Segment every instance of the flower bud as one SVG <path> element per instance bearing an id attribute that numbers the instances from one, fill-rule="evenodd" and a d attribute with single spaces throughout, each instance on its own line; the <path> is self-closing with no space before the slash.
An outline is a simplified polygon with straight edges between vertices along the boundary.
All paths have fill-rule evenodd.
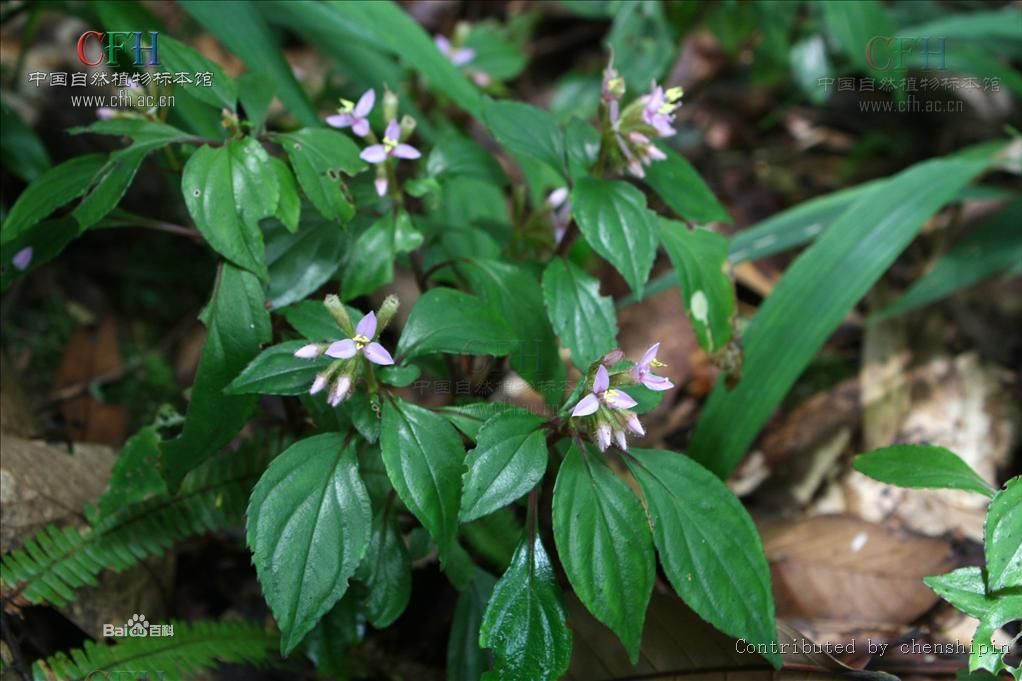
<path id="1" fill-rule="evenodd" d="M 398 114 L 399 101 L 397 94 L 386 88 L 383 98 L 382 108 L 383 116 L 383 120 L 388 121 L 396 119 Z"/>
<path id="2" fill-rule="evenodd" d="M 348 396 L 352 384 L 351 377 L 345 374 L 337 378 L 334 384 L 328 399 L 330 406 L 335 407 Z"/>
<path id="3" fill-rule="evenodd" d="M 400 141 L 407 141 L 412 135 L 416 127 L 416 118 L 406 114 L 400 119 L 400 127 L 401 131 L 400 136 Z"/>
<path id="4" fill-rule="evenodd" d="M 305 345 L 298 349 L 294 354 L 295 357 L 305 359 L 314 359 L 322 355 L 325 350 L 325 346 L 321 344 L 316 344 L 314 343 Z"/>
<path id="5" fill-rule="evenodd" d="M 601 423 L 596 430 L 596 438 L 598 447 L 601 452 L 605 451 L 609 448 L 611 441 L 611 428 L 609 424 L 605 423 Z"/>
<path id="6" fill-rule="evenodd" d="M 314 395 L 322 391 L 326 386 L 329 380 L 328 376 L 329 372 L 325 372 L 317 375 L 309 391 L 309 395 Z"/>
<path id="7" fill-rule="evenodd" d="M 627 440 L 624 431 L 620 430 L 616 430 L 614 433 L 614 438 L 617 445 L 622 451 L 627 451 Z"/>
<path id="8" fill-rule="evenodd" d="M 381 335 L 399 308 L 399 300 L 396 295 L 390 294 L 383 301 L 377 313 L 377 338 Z"/>
<path id="9" fill-rule="evenodd" d="M 337 295 L 330 294 L 324 299 L 324 304 L 329 313 L 349 338 L 355 336 L 355 330 L 345 307 Z"/>
<path id="10" fill-rule="evenodd" d="M 621 361 L 624 357 L 624 352 L 620 349 L 614 349 L 603 356 L 600 363 L 609 368 Z"/>
<path id="11" fill-rule="evenodd" d="M 640 436 L 645 435 L 645 431 L 636 414 L 632 412 L 625 412 L 625 427 L 635 435 Z"/>

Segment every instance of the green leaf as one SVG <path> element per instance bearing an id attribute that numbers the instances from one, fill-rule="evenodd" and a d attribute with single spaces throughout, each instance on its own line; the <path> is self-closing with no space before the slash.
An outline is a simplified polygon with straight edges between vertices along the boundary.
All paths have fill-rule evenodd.
<path id="1" fill-rule="evenodd" d="M 447 651 L 447 681 L 480 681 L 483 674 L 491 664 L 490 655 L 480 647 L 479 643 L 481 626 L 485 610 L 496 581 L 494 577 L 483 570 L 476 570 L 472 581 L 469 586 L 459 594 L 449 637 Z"/>
<path id="2" fill-rule="evenodd" d="M 564 168 L 564 146 L 563 135 L 552 115 L 543 110 L 522 102 L 488 100 L 483 108 L 483 122 L 501 145 L 514 154 L 525 154 L 543 162 L 563 176 Z"/>
<path id="3" fill-rule="evenodd" d="M 877 315 L 878 320 L 894 316 L 913 310 L 948 296 L 1022 262 L 1022 230 L 1017 226 L 1022 225 L 1022 200 L 1017 200 L 985 220 L 937 261 L 933 268 L 913 284 L 904 295 Z"/>
<path id="4" fill-rule="evenodd" d="M 624 460 L 641 487 L 653 528 L 653 536 L 665 573 L 676 592 L 698 615 L 724 633 L 770 650 L 776 642 L 775 614 L 770 582 L 770 572 L 759 535 L 751 518 L 738 499 L 715 475 L 685 456 L 668 451 L 632 449 Z M 766 657 L 779 669 L 782 662 L 780 654 L 767 652 Z"/>
<path id="5" fill-rule="evenodd" d="M 321 301 L 305 300 L 288 306 L 280 311 L 291 326 L 308 340 L 315 342 L 340 339 L 347 336 L 333 319 Z M 353 308 L 346 307 L 354 325 L 362 317 Z"/>
<path id="6" fill-rule="evenodd" d="M 450 288 L 434 288 L 423 294 L 416 302 L 403 329 L 397 348 L 397 354 L 407 359 L 438 352 L 458 354 L 499 356 L 509 354 L 514 348 L 514 334 L 502 316 L 493 308 L 474 296 Z"/>
<path id="7" fill-rule="evenodd" d="M 410 599 L 412 583 L 411 563 L 408 551 L 398 527 L 395 513 L 388 513 L 389 505 L 373 519 L 372 534 L 364 562 L 360 567 L 356 577 L 365 583 L 368 593 L 365 604 L 365 612 L 370 623 L 377 629 L 383 629 L 389 626 L 403 613 Z"/>
<path id="8" fill-rule="evenodd" d="M 182 191 L 186 205 L 198 229 L 213 248 L 228 260 L 266 280 L 268 276 L 263 238 L 259 228 L 259 220 L 274 215 L 279 199 L 279 184 L 268 155 L 260 143 L 253 139 L 229 141 L 219 148 L 203 146 L 192 155 L 185 166 L 182 178 Z"/>
<path id="9" fill-rule="evenodd" d="M 1008 481 L 1003 489 L 997 493 L 989 507 L 985 524 L 984 543 L 987 565 L 987 585 L 989 590 L 995 592 L 1004 589 L 1017 589 L 1022 587 L 1022 477 L 1016 477 Z"/>
<path id="10" fill-rule="evenodd" d="M 926 577 L 923 581 L 937 594 L 957 609 L 972 617 L 979 619 L 983 618 L 992 606 L 994 599 L 986 594 L 986 586 L 982 569 L 978 567 L 963 567 L 943 575 Z"/>
<path id="11" fill-rule="evenodd" d="M 161 62 L 169 72 L 213 73 L 212 87 L 192 86 L 183 86 L 187 92 L 198 99 L 219 109 L 235 110 L 238 96 L 238 87 L 234 80 L 217 64 L 187 45 L 174 39 L 165 33 L 160 33 L 159 48 Z"/>
<path id="12" fill-rule="evenodd" d="M 545 303 L 550 320 L 561 341 L 571 352 L 572 361 L 583 372 L 591 364 L 616 347 L 617 325 L 616 313 L 611 298 L 599 295 L 599 281 L 569 261 L 556 257 L 549 264 L 544 272 L 542 283 Z"/>
<path id="13" fill-rule="evenodd" d="M 73 158 L 50 169 L 41 175 L 21 193 L 9 212 L 0 229 L 0 242 L 5 244 L 15 239 L 41 220 L 53 213 L 56 209 L 84 193 L 92 183 L 93 179 L 107 161 L 103 154 L 91 154 Z"/>
<path id="14" fill-rule="evenodd" d="M 1018 36 L 1017 28 L 1022 20 L 1022 13 L 1016 7 L 1006 6 L 999 9 L 986 11 L 954 12 L 919 25 L 914 25 L 899 32 L 899 36 L 918 39 L 923 36 L 938 36 L 942 39 L 952 37 L 974 39 L 997 39 L 1016 40 Z"/>
<path id="15" fill-rule="evenodd" d="M 207 673 L 214 673 L 220 662 L 254 666 L 268 664 L 272 659 L 276 638 L 258 623 L 226 619 L 222 621 L 169 621 L 175 635 L 163 637 L 126 637 L 111 645 L 87 640 L 82 648 L 72 650 L 70 654 L 62 652 L 33 664 L 33 678 L 39 681 L 58 679 L 62 681 L 92 681 L 98 678 L 190 678 Z"/>
<path id="16" fill-rule="evenodd" d="M 475 441 L 482 426 L 487 420 L 499 414 L 506 413 L 514 413 L 526 415 L 532 414 L 528 409 L 501 402 L 473 402 L 465 404 L 439 407 L 438 412 L 450 421 L 454 426 L 471 440 Z"/>
<path id="17" fill-rule="evenodd" d="M 281 227 L 270 228 L 265 231 L 266 241 L 266 255 L 270 280 L 267 296 L 274 310 L 301 300 L 318 289 L 334 276 L 347 241 L 347 235 L 336 223 L 326 220 L 312 211 L 307 211 L 296 233 L 291 234 Z"/>
<path id="18" fill-rule="evenodd" d="M 307 96 L 297 81 L 274 36 L 260 15 L 256 3 L 251 3 L 246 0 L 236 0 L 228 3 L 197 1 L 182 2 L 182 7 L 207 30 L 216 37 L 232 52 L 243 60 L 252 72 L 267 73 L 277 85 L 279 97 L 286 107 L 302 125 L 319 125 L 319 119 Z"/>
<path id="19" fill-rule="evenodd" d="M 577 224 L 590 245 L 619 271 L 635 293 L 640 294 L 649 275 L 657 250 L 656 216 L 647 209 L 645 195 L 627 182 L 583 177 L 577 183 L 572 194 L 572 205 Z"/>
<path id="20" fill-rule="evenodd" d="M 51 162 L 45 147 L 35 133 L 4 100 L 0 105 L 0 157 L 5 168 L 29 184 L 51 167 Z"/>
<path id="21" fill-rule="evenodd" d="M 429 154 L 426 165 L 427 174 L 434 177 L 467 175 L 486 180 L 499 186 L 505 186 L 508 181 L 505 173 L 492 154 L 471 139 L 451 130 L 439 138 Z"/>
<path id="22" fill-rule="evenodd" d="M 558 350 L 555 335 L 544 309 L 542 288 L 533 275 L 523 267 L 495 260 L 473 258 L 456 269 L 465 276 L 474 292 L 493 309 L 502 311 L 508 324 L 515 332 L 517 339 L 509 358 L 510 366 L 542 395 L 548 404 L 559 407 L 565 390 L 566 372 Z"/>
<path id="23" fill-rule="evenodd" d="M 587 176 L 598 157 L 601 140 L 600 132 L 590 124 L 576 117 L 572 117 L 565 128 L 565 143 L 568 168 L 571 179 L 576 182 L 582 177 Z"/>
<path id="24" fill-rule="evenodd" d="M 820 5 L 827 35 L 838 51 L 857 69 L 878 78 L 891 78 L 896 82 L 904 76 L 904 69 L 897 64 L 895 55 L 891 56 L 889 69 L 882 67 L 881 62 L 885 60 L 879 45 L 875 49 L 877 54 L 873 56 L 874 63 L 878 63 L 878 69 L 869 64 L 870 42 L 876 36 L 888 37 L 896 34 L 894 22 L 884 5 L 876 0 L 858 0 L 854 2 L 827 2 Z"/>
<path id="25" fill-rule="evenodd" d="M 251 129 L 255 135 L 262 129 L 268 115 L 271 104 L 277 91 L 277 85 L 273 78 L 264 72 L 255 72 L 251 71 L 243 74 L 239 77 L 239 97 L 247 119 L 251 125 Z"/>
<path id="26" fill-rule="evenodd" d="M 317 373 L 329 366 L 334 360 L 324 355 L 315 360 L 296 358 L 293 354 L 307 343 L 303 340 L 286 342 L 268 347 L 249 363 L 241 373 L 224 390 L 225 394 L 232 395 L 253 394 L 300 395 L 308 392 Z"/>
<path id="27" fill-rule="evenodd" d="M 194 141 L 193 137 L 173 126 L 161 122 L 138 118 L 115 118 L 106 120 L 98 120 L 87 126 L 71 128 L 69 132 L 76 135 L 81 134 L 97 134 L 132 138 L 132 148 L 153 150 L 172 143 L 179 143 Z"/>
<path id="28" fill-rule="evenodd" d="M 270 340 L 271 330 L 262 287 L 254 275 L 226 263 L 222 267 L 212 300 L 206 311 L 205 321 L 208 331 L 191 394 L 185 425 L 180 436 L 161 445 L 161 469 L 170 489 L 175 490 L 189 471 L 231 441 L 248 419 L 256 403 L 254 396 L 225 396 L 223 390 L 259 352 L 260 346 Z"/>
<path id="29" fill-rule="evenodd" d="M 543 422 L 535 416 L 511 413 L 503 413 L 490 418 L 478 432 L 477 447 L 469 452 L 461 501 L 460 521 L 467 522 L 479 518 L 513 502 L 530 491 L 542 478 L 546 470 L 547 458 L 545 432 L 539 429 Z"/>
<path id="30" fill-rule="evenodd" d="M 349 648 L 363 641 L 365 630 L 365 618 L 361 612 L 360 603 L 352 592 L 348 592 L 322 617 L 303 642 L 303 650 L 315 665 L 317 674 L 346 681 L 352 662 L 348 653 Z"/>
<path id="31" fill-rule="evenodd" d="M 732 219 L 695 169 L 682 155 L 663 144 L 659 146 L 668 158 L 653 163 L 647 167 L 645 181 L 677 215 L 692 222 L 703 224 L 713 222 L 733 223 Z"/>
<path id="32" fill-rule="evenodd" d="M 853 465 L 857 471 L 884 483 L 910 488 L 955 489 L 978 493 L 989 498 L 995 495 L 990 485 L 956 454 L 940 446 L 904 444 L 886 447 L 857 456 Z"/>
<path id="33" fill-rule="evenodd" d="M 478 119 L 482 104 L 481 95 L 461 71 L 445 56 L 441 54 L 423 28 L 398 5 L 389 1 L 362 3 L 345 2 L 325 4 L 312 3 L 296 6 L 292 3 L 283 3 L 291 12 L 300 13 L 310 21 L 332 28 L 335 35 L 370 45 L 376 50 L 383 50 L 399 58 L 403 64 L 416 71 L 429 80 L 432 87 L 449 97 L 461 108 Z"/>
<path id="34" fill-rule="evenodd" d="M 561 465 L 553 495 L 553 525 L 558 554 L 574 591 L 592 614 L 617 634 L 627 650 L 633 665 L 637 662 L 646 610 L 655 577 L 655 562 L 648 521 L 641 504 L 626 484 L 612 472 L 601 456 L 588 451 L 583 456 L 573 444 Z"/>
<path id="35" fill-rule="evenodd" d="M 661 3 L 654 0 L 624 3 L 614 16 L 612 27 L 607 39 L 607 45 L 614 57 L 614 66 L 630 86 L 643 89 L 652 81 L 659 81 L 677 55 L 677 42 L 672 34 L 670 23 L 665 16 Z"/>
<path id="36" fill-rule="evenodd" d="M 703 229 L 690 230 L 683 223 L 661 219 L 659 226 L 660 239 L 678 275 L 681 294 L 690 320 L 700 343 L 707 351 L 712 353 L 726 345 L 732 336 L 732 321 L 736 313 L 737 305 L 734 287 L 725 270 L 727 265 L 728 239 L 722 235 Z"/>
<path id="37" fill-rule="evenodd" d="M 567 615 L 550 561 L 537 533 L 533 541 L 525 540 L 518 546 L 510 566 L 494 587 L 482 621 L 479 638 L 480 646 L 494 650 L 496 661 L 494 668 L 483 676 L 484 681 L 517 681 L 523 679 L 534 681 L 555 681 L 564 675 L 570 663 L 572 647 L 572 634 L 567 625 Z"/>
<path id="38" fill-rule="evenodd" d="M 733 470 L 761 428 L 824 342 L 900 253 L 916 235 L 924 222 L 958 191 L 990 165 L 995 152 L 981 150 L 972 155 L 925 161 L 870 189 L 847 209 L 816 242 L 795 260 L 760 309 L 745 333 L 743 379 L 732 391 L 719 383 L 705 407 L 692 439 L 690 456 L 724 478 Z"/>
<path id="39" fill-rule="evenodd" d="M 71 217 L 46 220 L 37 223 L 9 241 L 0 241 L 0 263 L 4 263 L 0 270 L 0 290 L 5 290 L 16 280 L 59 255 L 70 242 L 80 235 L 78 223 Z M 25 247 L 33 247 L 32 261 L 23 272 L 8 264 Z"/>
<path id="40" fill-rule="evenodd" d="M 370 540 L 372 516 L 368 494 L 359 474 L 354 444 L 346 444 L 346 437 L 338 433 L 326 433 L 298 441 L 274 459 L 253 490 L 248 512 L 247 539 L 263 592 L 281 631 L 281 653 L 287 657 L 319 620 L 346 592 L 349 580 L 364 557 Z"/>
<path id="41" fill-rule="evenodd" d="M 494 23 L 481 22 L 473 25 L 464 43 L 465 47 L 475 50 L 475 56 L 467 65 L 468 69 L 485 73 L 496 81 L 508 81 L 517 77 L 525 66 L 527 59 L 521 48 L 503 35 L 510 32 L 510 25 L 506 31 Z"/>
<path id="42" fill-rule="evenodd" d="M 271 139 L 282 146 L 287 154 L 299 183 L 305 193 L 316 208 L 327 219 L 346 222 L 354 216 L 355 208 L 342 183 L 341 172 L 353 175 L 365 169 L 366 165 L 359 157 L 359 149 L 351 139 L 338 131 L 319 128 L 304 128 L 291 133 L 271 135 Z"/>
<path id="43" fill-rule="evenodd" d="M 271 161 L 279 185 L 279 198 L 275 216 L 291 234 L 296 232 L 299 226 L 301 215 L 301 202 L 296 181 L 291 169 L 281 159 L 273 157 Z"/>
<path id="44" fill-rule="evenodd" d="M 384 402 L 380 440 L 382 455 L 388 475 L 399 497 L 430 533 L 437 544 L 442 561 L 446 562 L 457 532 L 461 477 L 463 471 L 465 452 L 457 432 L 443 417 L 427 409 L 395 398 Z"/>
<path id="45" fill-rule="evenodd" d="M 72 215 L 79 224 L 79 228 L 83 231 L 98 222 L 116 207 L 127 191 L 142 162 L 152 149 L 148 147 L 133 146 L 112 153 L 107 163 L 98 172 L 90 189 Z"/>
<path id="46" fill-rule="evenodd" d="M 357 237 L 346 255 L 346 263 L 341 278 L 341 300 L 350 300 L 374 292 L 377 288 L 393 281 L 396 252 L 396 219 L 392 213 L 388 213 L 378 219 Z M 407 224 L 407 229 L 414 230 L 406 213 L 402 213 L 400 221 Z"/>
<path id="47" fill-rule="evenodd" d="M 398 366 L 384 367 L 377 369 L 377 375 L 380 381 L 383 383 L 397 387 L 406 387 L 412 384 L 421 374 L 421 370 L 417 365 L 411 364 L 404 366 Z"/>
<path id="48" fill-rule="evenodd" d="M 155 496 L 166 494 L 166 484 L 160 475 L 158 465 L 161 439 L 156 426 L 146 426 L 140 430 L 125 443 L 114 465 L 106 491 L 99 501 L 100 518 L 108 517 L 117 511 Z"/>

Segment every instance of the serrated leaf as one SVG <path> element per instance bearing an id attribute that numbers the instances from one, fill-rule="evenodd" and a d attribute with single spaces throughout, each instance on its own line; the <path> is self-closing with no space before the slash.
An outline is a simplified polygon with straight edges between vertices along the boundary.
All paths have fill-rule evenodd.
<path id="1" fill-rule="evenodd" d="M 984 543 L 987 565 L 987 585 L 989 590 L 994 592 L 1004 589 L 1016 589 L 1022 586 L 1022 477 L 1016 477 L 1008 481 L 1003 489 L 996 494 L 989 506 L 984 531 Z"/>
<path id="2" fill-rule="evenodd" d="M 582 177 L 586 176 L 598 157 L 601 141 L 600 132 L 590 124 L 576 117 L 572 117 L 565 128 L 565 145 L 569 176 L 575 181 Z"/>
<path id="3" fill-rule="evenodd" d="M 986 586 L 983 572 L 980 567 L 971 566 L 957 569 L 953 571 L 942 575 L 926 577 L 923 581 L 937 594 L 957 609 L 972 617 L 979 619 L 983 617 L 991 607 L 993 598 L 986 595 Z"/>
<path id="4" fill-rule="evenodd" d="M 714 222 L 733 223 L 732 219 L 695 169 L 682 155 L 663 144 L 658 145 L 668 158 L 654 162 L 647 167 L 645 181 L 677 215 L 692 222 L 703 224 Z"/>
<path id="5" fill-rule="evenodd" d="M 446 563 L 456 536 L 458 521 L 458 510 L 465 453 L 457 432 L 443 417 L 425 408 L 394 398 L 384 402 L 380 442 L 382 455 L 388 476 L 399 497 L 430 533 L 438 546 L 442 560 Z"/>
<path id="6" fill-rule="evenodd" d="M 601 456 L 589 451 L 583 456 L 573 444 L 561 465 L 553 495 L 553 525 L 558 554 L 575 593 L 596 618 L 615 632 L 626 648 L 633 665 L 637 662 L 645 616 L 655 577 L 655 562 L 648 520 L 640 502 L 625 483 L 613 473 Z"/>
<path id="7" fill-rule="evenodd" d="M 248 512 L 247 538 L 263 593 L 281 630 L 281 653 L 286 656 L 296 647 L 319 620 L 346 592 L 349 580 L 364 557 L 369 544 L 372 516 L 368 494 L 359 476 L 354 444 L 346 444 L 346 436 L 336 433 L 326 433 L 299 441 L 273 460 L 253 490 Z"/>
<path id="8" fill-rule="evenodd" d="M 856 457 L 853 465 L 857 471 L 884 483 L 910 488 L 955 489 L 973 492 L 992 498 L 995 490 L 956 454 L 940 446 L 921 445 L 895 445 L 875 450 Z"/>
<path id="9" fill-rule="evenodd" d="M 618 270 L 635 293 L 640 294 L 649 275 L 657 251 L 657 227 L 654 214 L 647 209 L 645 196 L 638 189 L 623 181 L 583 177 L 577 183 L 572 194 L 572 206 L 576 222 L 586 240 L 598 253 Z"/>
<path id="10" fill-rule="evenodd" d="M 545 303 L 550 320 L 561 341 L 571 352 L 572 361 L 582 371 L 616 346 L 617 322 L 613 301 L 599 293 L 599 282 L 570 261 L 555 257 L 544 271 L 542 283 Z"/>
<path id="11" fill-rule="evenodd" d="M 471 440 L 475 441 L 482 426 L 488 419 L 501 413 L 532 414 L 527 409 L 502 402 L 473 402 L 465 404 L 444 406 L 437 411 L 446 418 L 460 431 Z"/>
<path id="12" fill-rule="evenodd" d="M 388 513 L 388 506 L 374 517 L 372 533 L 365 560 L 360 567 L 356 577 L 365 583 L 368 593 L 364 606 L 367 619 L 376 629 L 384 629 L 396 620 L 405 609 L 410 599 L 412 586 L 411 563 L 407 548 L 399 531 L 394 512 Z"/>
<path id="13" fill-rule="evenodd" d="M 677 273 L 683 302 L 699 342 L 709 352 L 717 351 L 729 342 L 732 336 L 732 323 L 737 307 L 734 287 L 725 270 L 727 264 L 728 240 L 722 235 L 703 229 L 690 230 L 683 223 L 661 219 L 659 226 L 660 239 Z"/>
<path id="14" fill-rule="evenodd" d="M 507 177 L 500 165 L 488 151 L 471 139 L 451 130 L 439 138 L 430 152 L 426 165 L 427 173 L 431 176 L 453 176 L 466 175 L 484 179 L 499 186 L 507 185 Z"/>
<path id="15" fill-rule="evenodd" d="M 184 86 L 188 93 L 200 100 L 219 109 L 225 108 L 234 111 L 238 95 L 238 87 L 234 80 L 217 64 L 187 45 L 174 39 L 165 33 L 161 33 L 159 41 L 160 60 L 169 72 L 212 73 L 212 86 Z"/>
<path id="16" fill-rule="evenodd" d="M 782 661 L 779 653 L 769 652 L 777 639 L 774 619 L 775 613 L 770 582 L 770 571 L 759 535 L 749 514 L 727 486 L 709 471 L 685 456 L 668 451 L 633 449 L 623 458 L 641 487 L 653 528 L 653 536 L 665 573 L 676 592 L 699 616 L 730 636 L 765 646 L 766 656 L 779 669 Z"/>
<path id="17" fill-rule="evenodd" d="M 502 310 L 509 326 L 516 332 L 516 344 L 509 357 L 510 366 L 542 395 L 549 405 L 560 406 L 565 391 L 566 373 L 559 354 L 553 330 L 544 310 L 542 289 L 532 273 L 522 267 L 496 260 L 473 258 L 456 268 L 467 279 L 473 291 L 492 308 Z"/>
<path id="18" fill-rule="evenodd" d="M 182 191 L 186 205 L 197 227 L 209 244 L 225 258 L 266 280 L 268 276 L 263 238 L 258 224 L 260 219 L 274 215 L 279 199 L 279 184 L 268 155 L 260 143 L 253 139 L 230 140 L 218 148 L 204 146 L 195 152 L 185 165 L 182 178 Z"/>
<path id="19" fill-rule="evenodd" d="M 205 320 L 208 331 L 192 390 L 185 424 L 180 437 L 161 443 L 161 470 L 170 490 L 176 489 L 189 471 L 229 442 L 247 421 L 256 403 L 254 396 L 225 396 L 223 390 L 259 352 L 260 346 L 271 339 L 271 330 L 262 287 L 254 275 L 224 263 Z"/>
<path id="20" fill-rule="evenodd" d="M 328 219 L 345 223 L 353 217 L 355 208 L 343 187 L 341 173 L 353 175 L 366 168 L 366 163 L 359 158 L 359 149 L 351 139 L 338 131 L 320 128 L 304 128 L 291 133 L 271 135 L 271 139 L 280 144 L 287 154 L 298 181 L 306 195 L 321 214 Z"/>
<path id="21" fill-rule="evenodd" d="M 41 220 L 53 213 L 56 209 L 84 193 L 90 186 L 94 177 L 106 163 L 106 157 L 101 154 L 91 154 L 73 158 L 46 171 L 27 187 L 18 197 L 0 228 L 0 242 L 7 244 L 15 239 Z"/>
<path id="22" fill-rule="evenodd" d="M 268 347 L 249 363 L 239 375 L 225 388 L 224 393 L 232 395 L 253 394 L 296 395 L 307 393 L 317 373 L 329 366 L 333 359 L 324 355 L 316 359 L 304 359 L 293 356 L 296 351 L 307 343 L 300 340 L 286 342 Z"/>
<path id="23" fill-rule="evenodd" d="M 396 235 L 395 216 L 389 213 L 377 219 L 357 237 L 346 255 L 346 264 L 342 271 L 340 293 L 342 300 L 349 300 L 371 293 L 381 286 L 393 281 L 396 252 L 395 235 Z M 405 213 L 404 222 L 410 222 Z"/>
<path id="24" fill-rule="evenodd" d="M 279 186 L 279 198 L 275 216 L 285 227 L 291 233 L 296 232 L 299 226 L 301 214 L 301 202 L 296 181 L 289 167 L 281 159 L 273 157 L 271 161 Z"/>
<path id="25" fill-rule="evenodd" d="M 316 342 L 330 340 L 337 340 L 347 336 L 328 312 L 321 301 L 305 300 L 288 306 L 280 310 L 289 324 L 299 333 L 310 341 Z M 362 315 L 352 307 L 345 306 L 353 325 L 358 323 Z"/>
<path id="26" fill-rule="evenodd" d="M 499 356 L 509 354 L 514 348 L 514 333 L 496 310 L 475 296 L 448 288 L 434 288 L 423 294 L 416 302 L 403 329 L 397 348 L 397 354 L 407 359 L 438 352 L 461 354 Z"/>
<path id="27" fill-rule="evenodd" d="M 456 605 L 447 648 L 447 681 L 479 681 L 486 670 L 491 664 L 491 655 L 479 646 L 479 634 L 485 610 L 496 581 L 494 577 L 482 569 L 476 571 L 472 581 L 467 588 L 460 593 Z"/>
<path id="28" fill-rule="evenodd" d="M 268 221 L 270 226 L 265 229 L 266 255 L 270 280 L 267 296 L 273 309 L 277 309 L 301 300 L 321 287 L 334 276 L 348 238 L 346 233 L 336 223 L 326 220 L 313 211 L 307 211 L 296 233 L 291 234 L 273 221 Z"/>
<path id="29" fill-rule="evenodd" d="M 541 161 L 563 176 L 564 170 L 564 146 L 563 135 L 552 115 L 543 110 L 523 102 L 487 100 L 483 108 L 483 122 L 501 145 L 514 154 L 525 154 Z"/>
<path id="30" fill-rule="evenodd" d="M 254 135 L 262 129 L 277 90 L 277 83 L 269 74 L 262 72 L 249 71 L 241 75 L 238 80 L 238 94 L 247 119 L 251 125 Z"/>
<path id="31" fill-rule="evenodd" d="M 484 681 L 517 681 L 524 678 L 533 681 L 556 681 L 567 671 L 571 659 L 572 635 L 567 625 L 567 615 L 550 561 L 537 533 L 534 541 L 524 540 L 518 547 L 507 571 L 495 585 L 484 615 L 479 638 L 480 646 L 493 650 L 496 660 L 494 668 L 483 676 Z"/>
<path id="32" fill-rule="evenodd" d="M 467 522 L 488 514 L 514 501 L 530 491 L 543 478 L 547 463 L 545 433 L 539 429 L 543 422 L 535 416 L 511 413 L 504 413 L 490 418 L 478 432 L 476 448 L 470 451 L 467 458 L 468 469 L 465 475 L 461 500 L 460 521 Z"/>
<path id="33" fill-rule="evenodd" d="M 743 339 L 745 349 L 742 381 L 732 390 L 719 383 L 703 411 L 692 440 L 689 455 L 724 478 L 734 469 L 763 425 L 825 341 L 918 232 L 928 218 L 994 161 L 1003 144 L 950 158 L 925 161 L 873 187 L 863 194 L 794 262 L 757 312 Z"/>
<path id="34" fill-rule="evenodd" d="M 158 471 L 160 435 L 155 426 L 146 426 L 140 430 L 126 442 L 115 462 L 106 491 L 99 501 L 100 519 L 107 517 L 123 508 L 161 494 L 166 494 L 166 484 Z"/>

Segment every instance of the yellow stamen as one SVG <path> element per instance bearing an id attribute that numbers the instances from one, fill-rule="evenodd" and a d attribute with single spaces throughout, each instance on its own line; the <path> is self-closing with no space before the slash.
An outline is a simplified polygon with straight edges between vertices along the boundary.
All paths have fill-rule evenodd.
<path id="1" fill-rule="evenodd" d="M 387 152 L 389 152 L 396 148 L 398 141 L 384 136 L 383 144 Z"/>
<path id="2" fill-rule="evenodd" d="M 356 345 L 356 349 L 360 350 L 370 343 L 370 339 L 364 336 L 356 335 L 353 339 Z"/>
<path id="3" fill-rule="evenodd" d="M 606 400 L 615 398 L 618 395 L 619 391 L 614 389 L 608 389 L 604 394 Z"/>
<path id="4" fill-rule="evenodd" d="M 652 368 L 659 368 L 666 367 L 669 365 L 666 363 L 664 363 L 655 358 L 648 365 Z"/>
<path id="5" fill-rule="evenodd" d="M 682 98 L 684 93 L 683 88 L 679 86 L 671 88 L 667 90 L 665 94 L 668 101 L 672 103 L 676 102 Z"/>
<path id="6" fill-rule="evenodd" d="M 341 105 L 338 109 L 338 113 L 343 114 L 349 114 L 353 112 L 354 108 L 354 102 L 342 98 L 339 100 Z"/>
<path id="7" fill-rule="evenodd" d="M 665 103 L 660 106 L 657 112 L 662 115 L 668 115 L 672 113 L 677 107 L 670 103 Z"/>

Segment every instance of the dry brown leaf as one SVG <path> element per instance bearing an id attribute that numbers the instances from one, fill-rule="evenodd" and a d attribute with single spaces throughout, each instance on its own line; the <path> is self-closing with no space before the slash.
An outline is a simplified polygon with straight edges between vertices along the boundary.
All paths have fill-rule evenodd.
<path id="1" fill-rule="evenodd" d="M 761 528 L 765 549 L 771 569 L 778 616 L 801 622 L 820 620 L 840 620 L 850 628 L 881 627 L 912 622 L 936 603 L 939 599 L 922 581 L 922 577 L 942 573 L 954 567 L 954 557 L 950 544 L 944 540 L 926 537 L 843 516 L 818 516 L 792 522 L 764 523 Z"/>

